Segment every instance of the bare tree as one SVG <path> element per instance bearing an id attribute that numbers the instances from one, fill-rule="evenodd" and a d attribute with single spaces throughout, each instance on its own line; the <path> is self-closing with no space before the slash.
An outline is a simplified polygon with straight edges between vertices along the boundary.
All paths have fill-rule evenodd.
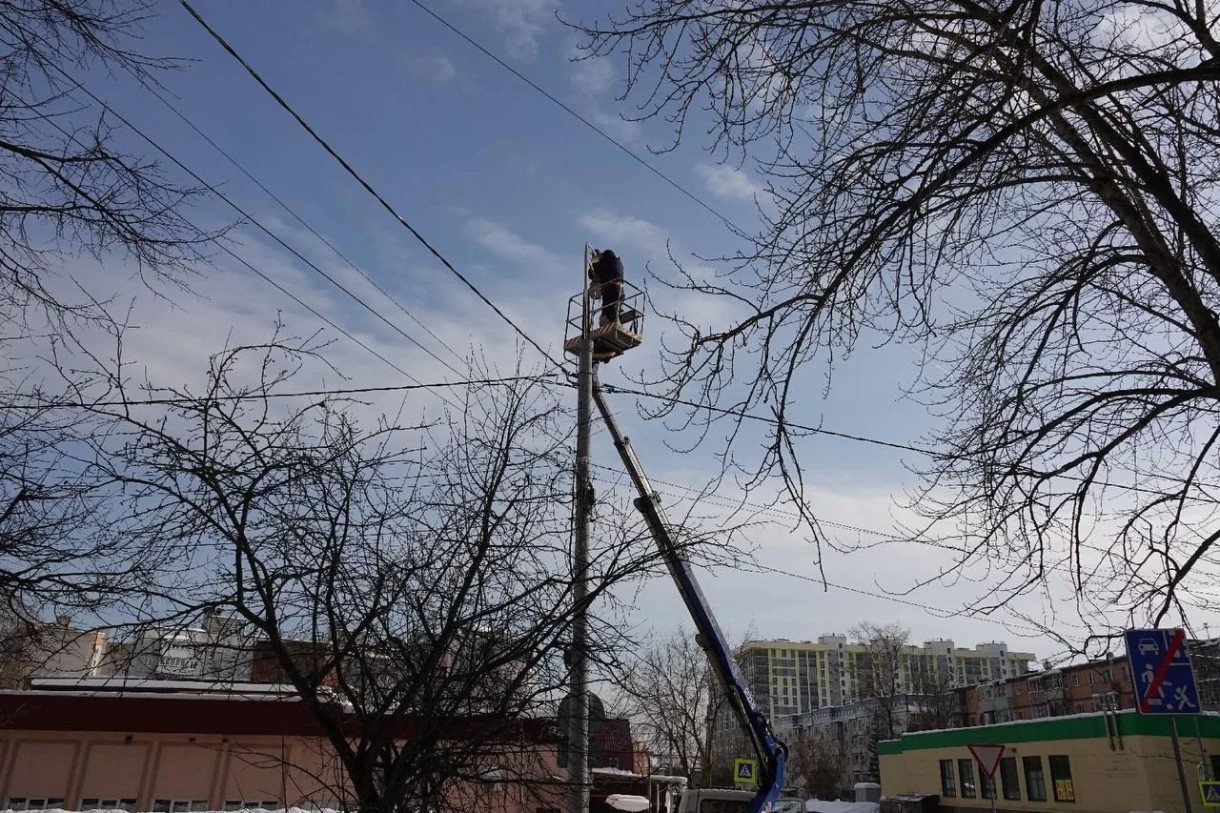
<path id="1" fill-rule="evenodd" d="M 661 763 L 660 771 L 687 777 L 693 784 L 706 783 L 706 773 L 710 768 L 708 748 L 710 731 L 715 727 L 715 717 L 721 705 L 718 686 L 710 671 L 707 657 L 689 630 L 681 630 L 665 638 L 654 639 L 632 656 L 624 660 L 622 672 L 614 684 L 623 695 L 622 709 L 633 720 L 633 735 L 642 740 Z"/>
<path id="2" fill-rule="evenodd" d="M 909 669 L 908 642 L 910 630 L 896 623 L 881 625 L 863 622 L 849 631 L 863 649 L 852 654 L 849 667 L 856 683 L 856 701 L 864 706 L 866 712 L 864 725 L 853 733 L 853 742 L 849 743 L 856 765 L 875 781 L 879 774 L 877 743 L 882 740 L 894 739 L 906 730 L 909 720 L 909 705 L 907 673 Z"/>
<path id="3" fill-rule="evenodd" d="M 675 396 L 736 411 L 759 407 L 779 420 L 755 471 L 783 474 L 793 500 L 816 532 L 816 517 L 804 499 L 791 419 L 812 360 L 832 365 L 862 339 L 906 341 L 923 354 L 914 395 L 945 416 L 917 463 L 925 484 L 913 503 L 931 522 L 946 521 L 962 538 L 925 541 L 948 548 L 963 567 L 986 562 L 989 588 L 971 607 L 989 612 L 1062 573 L 1080 597 L 1079 615 L 1106 633 L 1102 608 L 1161 621 L 1195 585 L 1215 573 L 1220 383 L 1220 240 L 1214 227 L 1220 147 L 1220 50 L 1209 5 L 1181 0 L 1089 0 L 1083 3 L 973 0 L 784 0 L 732 3 L 710 0 L 630 0 L 626 10 L 584 28 L 591 54 L 622 53 L 627 63 L 627 98 L 638 98 L 644 116 L 664 116 L 680 140 L 689 125 L 712 133 L 714 147 L 755 161 L 769 181 L 763 228 L 720 277 L 682 276 L 679 286 L 742 304 L 746 315 L 722 326 L 683 324 L 689 339 L 670 355 L 664 376 Z"/>
<path id="4" fill-rule="evenodd" d="M 458 804 L 485 807 L 477 792 L 503 783 L 536 795 L 533 807 L 554 807 L 563 784 L 552 778 L 556 723 L 544 719 L 569 681 L 561 655 L 570 635 L 574 578 L 569 562 L 571 461 L 562 419 L 567 415 L 543 380 L 470 387 L 455 406 L 432 420 L 405 427 L 376 417 L 376 411 L 353 402 L 314 397 L 299 403 L 276 397 L 303 365 L 317 362 L 312 344 L 278 338 L 264 346 L 234 348 L 217 355 L 204 393 L 169 395 L 168 413 L 135 407 L 96 407 L 113 431 L 95 440 L 89 467 L 112 486 L 122 517 L 117 532 L 142 547 L 166 546 L 175 565 L 150 586 L 156 589 L 135 611 L 163 623 L 185 623 L 217 608 L 246 622 L 280 680 L 292 686 L 318 725 L 330 761 L 309 778 L 325 797 L 365 811 L 422 811 Z M 600 601 L 613 585 L 658 568 L 650 539 L 626 532 L 599 534 L 590 572 L 590 601 Z M 599 654 L 617 649 L 615 617 L 601 603 L 592 643 Z M 372 415 L 370 429 L 356 421 L 361 410 Z M 613 527 L 613 512 L 604 506 L 600 518 Z M 117 376 L 116 393 L 128 399 Z"/>
<path id="5" fill-rule="evenodd" d="M 791 784 L 799 788 L 807 798 L 836 801 L 850 784 L 848 777 L 849 762 L 844 741 L 828 732 L 803 730 L 790 737 L 787 743 L 789 750 L 787 769 Z"/>
<path id="6" fill-rule="evenodd" d="M 909 703 L 910 715 L 907 730 L 914 731 L 943 729 L 963 726 L 966 715 L 962 697 L 956 684 L 951 678 L 947 669 L 941 670 L 935 660 L 935 656 L 912 658 Z"/>
<path id="7" fill-rule="evenodd" d="M 905 723 L 903 713 L 905 709 L 907 686 L 904 676 L 909 630 L 899 624 L 880 625 L 864 622 L 853 627 L 849 634 L 859 642 L 861 651 L 852 654 L 849 667 L 856 683 L 856 699 L 872 701 L 877 713 L 877 732 L 885 739 L 892 739 L 900 733 Z"/>
<path id="8" fill-rule="evenodd" d="M 92 611 L 116 597 L 112 589 L 141 580 L 143 554 L 97 529 L 106 528 L 105 507 L 97 486 L 72 465 L 71 454 L 98 422 L 56 404 L 94 371 L 78 372 L 61 357 L 82 324 L 114 324 L 108 309 L 116 291 L 100 288 L 79 263 L 82 255 L 99 264 L 118 264 L 164 293 L 184 287 L 205 244 L 218 235 L 196 228 L 186 216 L 197 190 L 172 182 L 155 162 L 122 150 L 117 125 L 76 89 L 74 75 L 90 71 L 125 73 L 144 83 L 175 63 L 141 54 L 135 47 L 151 5 L 143 0 L 11 0 L 0 4 L 0 258 L 0 315 L 6 326 L 0 384 L 0 592 L 7 614 L 34 625 L 62 612 Z M 50 358 L 49 369 L 36 359 Z"/>
<path id="9" fill-rule="evenodd" d="M 0 214 L 0 307 L 22 311 L 32 303 L 40 303 L 53 318 L 71 315 L 99 317 L 96 300 L 73 303 L 46 281 L 61 270 L 61 258 L 85 251 L 98 260 L 132 263 L 134 272 L 178 284 L 189 274 L 199 247 L 214 236 L 194 227 L 184 212 L 197 190 L 170 182 L 156 162 L 123 152 L 117 145 L 115 125 L 96 109 L 88 119 L 91 104 L 75 87 L 74 71 L 98 69 L 129 74 L 139 81 L 152 81 L 154 72 L 174 66 L 175 62 L 142 54 L 134 47 L 153 5 L 143 0 L 11 0 L 0 7 L 0 38 L 5 50 L 0 62 Z"/>

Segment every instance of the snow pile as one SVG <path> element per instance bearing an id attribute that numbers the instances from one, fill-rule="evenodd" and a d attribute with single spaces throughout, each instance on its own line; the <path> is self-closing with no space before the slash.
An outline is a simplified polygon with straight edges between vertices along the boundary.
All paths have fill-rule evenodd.
<path id="1" fill-rule="evenodd" d="M 806 812 L 811 813 L 879 813 L 880 806 L 877 802 L 831 801 L 826 801 L 811 799 L 805 803 Z"/>

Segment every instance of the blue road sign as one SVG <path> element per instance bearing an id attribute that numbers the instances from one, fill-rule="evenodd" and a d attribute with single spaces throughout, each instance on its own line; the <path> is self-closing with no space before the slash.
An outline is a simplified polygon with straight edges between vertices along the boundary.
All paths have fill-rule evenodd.
<path id="1" fill-rule="evenodd" d="M 1200 781 L 1199 784 L 1202 801 L 1205 807 L 1220 807 L 1220 781 Z"/>
<path id="2" fill-rule="evenodd" d="M 1126 630 L 1125 637 L 1137 708 L 1142 714 L 1200 714 L 1200 708 L 1198 691 L 1187 648 L 1184 631 L 1179 629 Z"/>
<path id="3" fill-rule="evenodd" d="M 757 771 L 757 761 L 753 759 L 746 759 L 740 758 L 734 760 L 734 782 L 738 785 L 753 786 L 755 782 L 755 778 Z"/>

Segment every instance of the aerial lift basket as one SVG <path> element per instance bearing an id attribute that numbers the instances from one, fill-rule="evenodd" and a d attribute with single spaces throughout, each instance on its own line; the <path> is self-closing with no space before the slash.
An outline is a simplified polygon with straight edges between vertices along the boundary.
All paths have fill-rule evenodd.
<path id="1" fill-rule="evenodd" d="M 589 329 L 593 340 L 593 358 L 597 361 L 608 361 L 641 344 L 643 339 L 644 317 L 646 306 L 646 293 L 626 280 L 621 281 L 621 292 L 616 319 L 605 323 L 601 321 L 601 292 L 597 283 L 590 279 L 590 268 L 592 260 L 592 248 L 586 244 L 584 255 L 584 290 L 569 300 L 565 333 L 564 351 L 575 356 L 579 355 L 581 338 L 584 327 L 585 303 L 588 302 Z"/>

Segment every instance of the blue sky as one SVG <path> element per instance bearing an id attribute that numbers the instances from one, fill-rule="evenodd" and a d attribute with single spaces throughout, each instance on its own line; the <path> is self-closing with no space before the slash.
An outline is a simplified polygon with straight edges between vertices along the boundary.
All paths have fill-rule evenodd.
<path id="1" fill-rule="evenodd" d="M 736 244 L 722 223 L 407 2 L 332 0 L 312 3 L 200 2 L 198 9 L 278 90 L 446 256 L 544 345 L 558 356 L 566 300 L 579 286 L 584 242 L 616 248 L 634 279 L 647 263 L 661 278 L 672 275 L 666 244 L 680 257 L 730 252 Z M 462 356 L 477 345 L 509 363 L 515 336 L 362 190 L 172 1 L 147 25 L 145 49 L 189 61 L 160 80 L 183 112 Z M 996 620 L 947 619 L 886 599 L 946 565 L 933 549 L 910 546 L 827 558 L 829 580 L 884 595 L 872 598 L 783 576 L 718 572 L 704 585 L 724 625 L 738 634 L 806 639 L 863 621 L 903 621 L 918 639 L 952 637 L 962 644 L 1003 638 L 1042 657 L 1056 648 L 1046 639 L 1025 639 Z M 598 0 L 431 0 L 435 10 L 641 155 L 669 138 L 664 125 L 626 123 L 616 100 L 621 66 L 608 61 L 571 63 L 577 38 L 555 20 L 555 12 L 589 18 L 606 7 Z M 230 337 L 265 337 L 278 310 L 299 333 L 318 327 L 316 319 L 223 257 L 197 285 L 203 300 L 180 300 L 177 311 L 147 296 L 128 278 L 108 270 L 118 285 L 139 298 L 140 339 L 129 348 L 152 378 L 170 385 L 199 380 L 207 356 Z M 144 89 L 123 76 L 79 76 L 92 90 L 415 338 L 455 364 L 459 362 L 322 245 Z M 900 396 L 914 374 L 910 350 L 863 348 L 838 369 L 829 396 L 817 371 L 806 375 L 794 419 L 902 442 L 916 442 L 930 423 L 922 408 Z M 913 483 L 896 451 L 822 437 L 800 443 L 815 508 L 828 520 L 888 532 L 895 529 L 894 499 Z M 241 228 L 239 253 L 425 382 L 451 375 L 250 227 Z M 680 149 L 648 160 L 730 219 L 747 228 L 757 223 L 754 195 L 763 184 L 749 166 L 717 165 L 694 128 Z M 685 456 L 665 452 L 666 428 L 637 417 L 630 401 L 617 402 L 652 476 L 668 482 L 701 486 L 717 441 Z M 809 543 L 776 520 L 751 536 L 764 564 L 814 576 Z M 396 383 L 403 377 L 344 339 L 333 355 L 354 386 Z M 638 593 L 638 623 L 664 631 L 682 614 L 672 586 L 658 580 Z M 907 599 L 951 611 L 986 590 L 986 583 L 960 580 L 921 589 Z M 709 302 L 658 301 L 662 310 L 687 306 L 711 327 L 726 316 Z M 658 324 L 647 343 L 622 362 L 628 370 L 654 365 Z M 216 202 L 203 202 L 195 214 L 201 222 L 228 223 L 234 214 Z M 598 462 L 616 465 L 611 447 L 598 444 Z M 622 381 L 619 368 L 603 373 L 606 382 Z M 853 532 L 830 529 L 840 539 L 855 539 Z M 1041 617 L 1037 601 L 1025 607 Z"/>

